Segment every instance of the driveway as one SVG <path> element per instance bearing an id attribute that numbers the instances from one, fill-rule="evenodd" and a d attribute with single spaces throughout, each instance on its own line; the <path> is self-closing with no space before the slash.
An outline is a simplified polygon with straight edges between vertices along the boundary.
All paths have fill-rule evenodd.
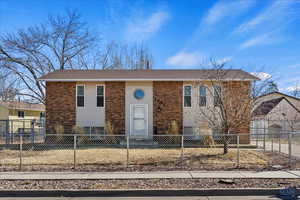
<path id="1" fill-rule="evenodd" d="M 273 145 L 273 150 L 278 152 L 280 149 L 281 153 L 283 153 L 288 154 L 289 150 L 289 145 L 285 143 L 282 143 L 280 144 L 281 148 L 281 150 L 279 146 L 279 142 L 274 140 Z M 300 144 L 298 143 L 292 143 L 292 156 L 299 158 L 300 158 Z M 270 141 L 266 141 L 266 150 L 268 151 L 272 151 L 272 142 Z M 263 142 L 261 141 L 259 141 L 258 146 L 261 148 L 263 148 Z M 256 145 L 256 141 L 252 141 L 251 143 L 252 145 Z"/>

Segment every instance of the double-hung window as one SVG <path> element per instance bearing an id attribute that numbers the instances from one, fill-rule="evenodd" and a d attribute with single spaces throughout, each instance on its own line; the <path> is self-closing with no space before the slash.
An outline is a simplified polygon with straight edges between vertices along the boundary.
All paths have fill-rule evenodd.
<path id="1" fill-rule="evenodd" d="M 191 107 L 191 103 L 192 99 L 191 101 L 192 95 L 192 87 L 193 86 L 188 85 L 184 86 L 184 107 Z"/>
<path id="2" fill-rule="evenodd" d="M 206 91 L 206 87 L 204 86 L 200 86 L 199 89 L 199 106 L 202 107 L 206 106 L 207 98 Z"/>
<path id="3" fill-rule="evenodd" d="M 85 95 L 84 97 L 85 94 L 84 85 L 77 85 L 76 90 L 77 98 L 76 96 L 77 100 L 77 107 L 84 107 L 84 103 L 85 99 L 84 100 Z"/>
<path id="4" fill-rule="evenodd" d="M 213 86 L 214 90 L 214 105 L 216 106 L 220 105 L 221 101 L 221 87 L 219 86 L 215 86 L 217 85 Z"/>
<path id="5" fill-rule="evenodd" d="M 96 94 L 97 92 L 96 97 L 96 106 L 99 107 L 104 107 L 104 86 L 102 85 L 97 85 L 96 88 Z"/>

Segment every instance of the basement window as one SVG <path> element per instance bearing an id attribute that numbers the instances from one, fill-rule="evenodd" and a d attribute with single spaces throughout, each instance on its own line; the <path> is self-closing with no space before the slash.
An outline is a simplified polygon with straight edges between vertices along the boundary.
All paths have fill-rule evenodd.
<path id="1" fill-rule="evenodd" d="M 18 111 L 18 117 L 20 118 L 24 118 L 25 114 L 24 115 L 24 111 Z"/>

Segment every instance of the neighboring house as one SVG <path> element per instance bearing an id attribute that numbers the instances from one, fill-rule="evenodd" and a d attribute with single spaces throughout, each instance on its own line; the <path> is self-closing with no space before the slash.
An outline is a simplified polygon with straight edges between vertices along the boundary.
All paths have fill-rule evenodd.
<path id="1" fill-rule="evenodd" d="M 46 125 L 47 133 L 55 133 L 55 125 L 63 125 L 66 132 L 72 132 L 72 126 L 76 125 L 82 127 L 91 127 L 92 132 L 103 132 L 106 122 L 110 121 L 114 128 L 116 134 L 130 134 L 131 137 L 142 139 L 152 139 L 153 135 L 158 134 L 166 134 L 169 124 L 175 120 L 179 128 L 180 133 L 187 133 L 189 128 L 193 126 L 190 110 L 199 108 L 199 100 L 201 95 L 201 107 L 212 102 L 206 99 L 211 99 L 210 94 L 199 87 L 204 86 L 210 87 L 209 84 L 213 77 L 217 76 L 217 70 L 63 70 L 65 71 L 58 70 L 43 76 L 38 80 L 46 81 Z M 248 73 L 241 70 L 229 70 L 225 78 L 219 82 L 221 86 L 223 82 L 236 82 L 245 84 L 250 92 L 250 82 L 258 79 Z M 199 86 L 195 87 L 191 84 L 199 81 Z M 249 127 L 246 128 L 249 134 Z M 245 133 L 245 129 L 240 131 Z"/>
<path id="2" fill-rule="evenodd" d="M 34 104 L 25 102 L 11 101 L 0 101 L 0 128 L 2 133 L 6 131 L 7 132 L 14 133 L 22 131 L 23 131 L 24 133 L 25 129 L 29 129 L 32 128 L 33 121 L 38 122 L 34 124 L 36 126 L 40 121 L 44 119 L 45 113 L 45 106 L 42 104 Z"/>
<path id="3" fill-rule="evenodd" d="M 252 133 L 276 133 L 276 134 L 284 132 L 296 131 L 300 131 L 300 99 L 278 92 L 274 92 L 269 94 L 258 97 L 255 102 L 255 106 L 252 113 Z"/>

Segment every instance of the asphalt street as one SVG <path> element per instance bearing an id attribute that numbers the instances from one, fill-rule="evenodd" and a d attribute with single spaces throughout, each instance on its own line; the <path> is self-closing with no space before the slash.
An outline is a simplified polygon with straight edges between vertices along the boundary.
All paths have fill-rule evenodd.
<path id="1" fill-rule="evenodd" d="M 23 197 L 0 198 L 0 200 L 160 200 L 164 199 L 169 200 L 279 200 L 283 198 L 279 198 L 271 196 L 212 196 L 202 197 L 198 196 L 184 197 L 169 197 L 165 196 L 163 197 L 73 197 L 38 197 L 32 198 L 34 197 L 21 198 Z"/>

